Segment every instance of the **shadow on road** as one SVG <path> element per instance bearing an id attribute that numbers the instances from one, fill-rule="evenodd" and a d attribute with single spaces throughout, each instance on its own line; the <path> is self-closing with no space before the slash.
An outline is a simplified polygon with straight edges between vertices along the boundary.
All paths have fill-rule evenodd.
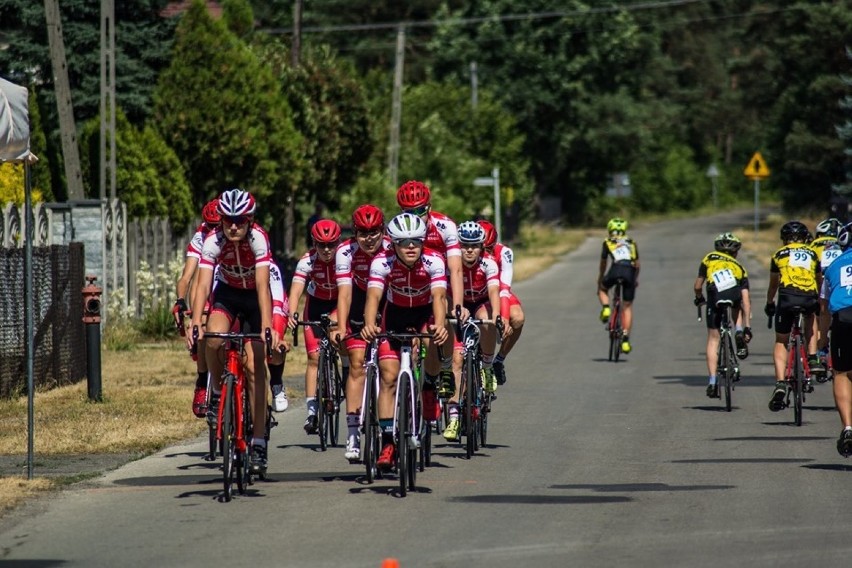
<path id="1" fill-rule="evenodd" d="M 805 441 L 828 440 L 833 438 L 822 436 L 743 436 L 741 437 L 734 437 L 716 438 L 712 441 L 778 441 L 782 442 L 791 441 Z"/>
<path id="2" fill-rule="evenodd" d="M 754 463 L 805 463 L 815 461 L 810 458 L 709 458 L 707 459 L 691 459 L 673 460 L 669 463 L 692 464 L 713 463 L 728 464 L 745 463 L 743 464 Z"/>
<path id="3" fill-rule="evenodd" d="M 590 490 L 596 492 L 668 492 L 691 491 L 718 490 L 723 490 L 732 489 L 736 487 L 732 485 L 671 485 L 664 483 L 628 483 L 626 484 L 577 484 L 551 485 L 550 488 L 557 489 L 575 489 Z"/>
<path id="4" fill-rule="evenodd" d="M 852 472 L 852 464 L 847 465 L 845 464 L 807 464 L 800 467 L 816 470 L 839 471 L 848 471 Z"/>
<path id="5" fill-rule="evenodd" d="M 622 496 L 599 496 L 585 495 L 571 496 L 549 495 L 526 495 L 509 494 L 505 495 L 479 495 L 452 497 L 448 499 L 449 502 L 483 504 L 522 504 L 539 505 L 562 504 L 598 504 L 631 502 L 633 498 Z"/>

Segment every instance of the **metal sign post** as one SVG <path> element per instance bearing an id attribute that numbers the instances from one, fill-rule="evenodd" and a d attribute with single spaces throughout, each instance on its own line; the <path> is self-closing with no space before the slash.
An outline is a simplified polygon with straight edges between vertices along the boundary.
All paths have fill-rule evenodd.
<path id="1" fill-rule="evenodd" d="M 712 203 L 714 210 L 717 209 L 717 179 L 719 176 L 719 171 L 715 163 L 712 163 L 708 168 L 706 175 L 711 180 L 712 190 Z"/>
<path id="2" fill-rule="evenodd" d="M 479 177 L 474 179 L 473 186 L 492 186 L 494 193 L 494 223 L 498 236 L 502 235 L 501 231 L 502 227 L 501 218 L 500 188 L 499 173 L 499 167 L 493 168 L 491 177 Z"/>
<path id="3" fill-rule="evenodd" d="M 760 180 L 770 176 L 771 171 L 767 164 L 759 152 L 755 152 L 748 164 L 744 170 L 744 175 L 754 181 L 754 197 L 755 201 L 754 210 L 754 231 L 756 240 L 759 230 L 759 206 Z"/>

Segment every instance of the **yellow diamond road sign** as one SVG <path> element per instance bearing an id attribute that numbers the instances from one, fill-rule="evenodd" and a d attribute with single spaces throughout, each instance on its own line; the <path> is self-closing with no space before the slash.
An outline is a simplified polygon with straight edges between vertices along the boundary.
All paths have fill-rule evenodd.
<path id="1" fill-rule="evenodd" d="M 744 175 L 749 178 L 757 180 L 770 176 L 771 172 L 770 169 L 759 152 L 755 152 L 746 168 L 744 170 Z"/>

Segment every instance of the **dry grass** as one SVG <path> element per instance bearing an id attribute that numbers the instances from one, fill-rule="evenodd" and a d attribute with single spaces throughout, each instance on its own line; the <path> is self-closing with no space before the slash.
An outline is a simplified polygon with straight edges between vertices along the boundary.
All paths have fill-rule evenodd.
<path id="1" fill-rule="evenodd" d="M 524 280 L 554 264 L 558 259 L 568 252 L 575 249 L 590 235 L 596 233 L 590 229 L 566 229 L 543 225 L 532 225 L 521 230 L 520 241 L 521 245 L 513 248 L 516 257 L 514 265 L 514 280 L 519 281 Z"/>
<path id="2" fill-rule="evenodd" d="M 54 480 L 40 478 L 29 480 L 23 477 L 14 476 L 0 478 L 0 514 L 5 513 L 11 510 L 28 499 L 37 495 L 53 489 L 58 485 Z"/>

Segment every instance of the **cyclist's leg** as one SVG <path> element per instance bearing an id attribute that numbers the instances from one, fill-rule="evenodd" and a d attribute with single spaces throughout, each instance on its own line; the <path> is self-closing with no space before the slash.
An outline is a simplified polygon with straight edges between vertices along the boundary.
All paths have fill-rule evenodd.
<path id="1" fill-rule="evenodd" d="M 505 359 L 516 343 L 522 332 L 525 321 L 525 316 L 522 307 L 519 303 L 511 306 L 510 311 L 510 319 L 509 324 L 513 330 L 511 335 L 502 343 L 499 355 L 504 359 Z"/>
<path id="2" fill-rule="evenodd" d="M 380 348 L 379 360 L 380 380 L 379 396 L 377 400 L 379 424 L 382 434 L 382 448 L 376 466 L 386 469 L 392 466 L 394 453 L 393 433 L 393 422 L 395 410 L 397 382 L 400 366 L 399 353 L 394 351 L 389 345 L 386 340 Z"/>
<path id="3" fill-rule="evenodd" d="M 213 379 L 214 392 L 221 392 L 222 376 L 224 369 L 224 358 L 222 357 L 221 350 L 224 340 L 212 338 L 205 341 L 205 355 L 209 371 Z M 230 330 L 232 323 L 232 317 L 227 312 L 220 310 L 212 310 L 208 318 L 206 329 L 207 332 L 216 333 L 226 333 Z"/>
<path id="4" fill-rule="evenodd" d="M 356 459 L 360 457 L 360 417 L 366 374 L 364 366 L 365 354 L 365 347 L 348 343 L 347 348 L 349 354 L 350 370 L 345 386 L 347 430 L 347 440 L 345 452 L 347 459 Z"/>
<path id="5" fill-rule="evenodd" d="M 267 389 L 266 356 L 264 343 L 256 341 L 250 341 L 246 346 L 245 372 L 246 376 L 246 390 L 250 398 L 250 405 L 252 410 L 253 444 L 261 440 L 265 442 L 266 428 L 266 422 L 265 418 L 268 406 Z"/>

